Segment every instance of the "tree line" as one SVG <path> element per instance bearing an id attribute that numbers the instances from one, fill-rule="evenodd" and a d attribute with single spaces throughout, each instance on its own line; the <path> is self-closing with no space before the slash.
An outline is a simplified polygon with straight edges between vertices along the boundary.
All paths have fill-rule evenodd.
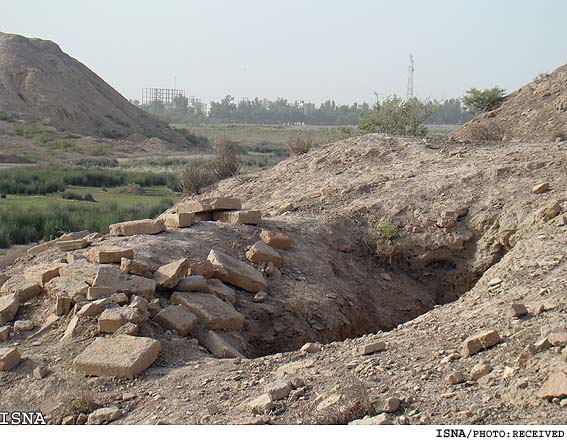
<path id="1" fill-rule="evenodd" d="M 157 102 L 142 106 L 147 111 L 171 123 L 201 124 L 208 123 L 267 124 L 337 125 L 341 126 L 358 125 L 362 116 L 372 113 L 374 105 L 369 103 L 339 104 L 332 100 L 328 100 L 318 106 L 312 103 L 300 102 L 291 102 L 283 98 L 273 100 L 256 98 L 237 100 L 230 95 L 226 95 L 222 100 L 210 102 L 209 113 L 188 110 L 186 103 L 175 103 L 175 106 L 167 108 L 162 104 Z M 433 109 L 425 124 L 462 124 L 470 120 L 473 116 L 463 105 L 460 99 L 455 98 L 442 101 L 427 101 L 433 104 Z"/>

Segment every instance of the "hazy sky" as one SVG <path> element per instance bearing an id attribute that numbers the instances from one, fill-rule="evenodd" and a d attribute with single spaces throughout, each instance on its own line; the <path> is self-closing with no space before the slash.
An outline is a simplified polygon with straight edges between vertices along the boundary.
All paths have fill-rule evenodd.
<path id="1" fill-rule="evenodd" d="M 68 53 L 87 65 L 128 98 L 141 98 L 141 87 L 173 87 L 175 76 L 177 86 L 207 101 L 230 94 L 236 97 L 281 97 L 319 102 L 331 97 L 341 103 L 372 101 L 374 90 L 383 95 L 394 93 L 405 96 L 409 53 L 415 56 L 415 90 L 418 97 L 446 98 L 460 96 L 467 88 L 500 85 L 510 91 L 533 79 L 536 75 L 567 63 L 567 1 L 563 0 L 395 0 L 282 0 L 278 1 L 260 0 L 95 0 L 0 0 L 0 31 L 54 40 Z"/>

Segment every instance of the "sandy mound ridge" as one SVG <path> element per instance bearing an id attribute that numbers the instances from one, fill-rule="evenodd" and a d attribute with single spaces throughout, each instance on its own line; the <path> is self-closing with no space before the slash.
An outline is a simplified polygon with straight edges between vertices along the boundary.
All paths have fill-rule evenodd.
<path id="1" fill-rule="evenodd" d="M 567 139 L 567 64 L 558 68 L 549 74 L 541 76 L 506 97 L 500 107 L 492 111 L 480 115 L 453 133 L 452 138 L 459 141 L 500 141 L 504 140 L 527 141 L 545 140 L 554 141 L 558 138 L 562 140 Z"/>

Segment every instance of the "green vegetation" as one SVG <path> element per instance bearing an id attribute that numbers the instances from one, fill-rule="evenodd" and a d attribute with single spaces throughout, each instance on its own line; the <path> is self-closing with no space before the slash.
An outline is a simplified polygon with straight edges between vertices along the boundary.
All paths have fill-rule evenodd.
<path id="1" fill-rule="evenodd" d="M 96 202 L 92 194 L 90 193 L 81 193 L 68 189 L 65 190 L 65 191 L 61 193 L 61 197 L 62 199 L 79 201 Z"/>
<path id="2" fill-rule="evenodd" d="M 48 240 L 56 237 L 65 232 L 76 231 L 86 229 L 92 232 L 99 232 L 103 233 L 108 231 L 108 225 L 116 222 L 153 217 L 170 207 L 174 202 L 170 199 L 162 199 L 158 203 L 146 204 L 139 203 L 133 206 L 120 206 L 116 203 L 109 203 L 85 205 L 73 205 L 53 204 L 46 207 L 37 206 L 17 207 L 6 208 L 0 207 L 0 248 L 5 248 L 17 244 L 25 244 L 41 240 Z"/>
<path id="3" fill-rule="evenodd" d="M 498 107 L 502 101 L 505 95 L 505 89 L 498 86 L 492 88 L 482 89 L 472 88 L 466 91 L 466 95 L 462 99 L 463 103 L 467 110 L 473 114 L 478 114 L 492 110 Z"/>
<path id="4" fill-rule="evenodd" d="M 120 221 L 154 217 L 180 200 L 180 196 L 167 188 L 163 187 L 146 187 L 143 194 L 122 194 L 91 187 L 73 187 L 69 189 L 79 200 L 62 199 L 58 193 L 42 196 L 10 195 L 5 199 L 0 199 L 0 248 L 16 244 L 25 244 L 39 240 L 53 238 L 64 232 L 86 229 L 92 231 L 107 232 L 109 224 Z M 89 195 L 98 202 L 88 202 Z"/>
<path id="5" fill-rule="evenodd" d="M 381 237 L 390 241 L 398 237 L 399 237 L 399 230 L 397 226 L 392 223 L 388 221 L 379 224 L 377 229 L 380 236 Z"/>
<path id="6" fill-rule="evenodd" d="M 0 111 L 0 121 L 10 122 L 11 123 L 16 121 L 15 117 L 11 114 L 4 111 Z"/>
<path id="7" fill-rule="evenodd" d="M 428 117 L 432 114 L 436 104 L 432 102 L 424 102 L 414 98 L 409 100 L 405 100 L 395 95 L 385 98 L 383 101 L 377 100 L 371 112 L 361 116 L 359 127 L 362 132 L 367 133 L 377 132 L 382 133 L 405 136 L 409 135 L 414 136 L 421 136 L 426 134 L 427 130 L 424 124 Z"/>
<path id="8" fill-rule="evenodd" d="M 175 192 L 178 188 L 178 179 L 175 173 L 167 172 L 161 173 L 137 170 L 123 170 L 99 168 L 79 168 L 54 166 L 50 168 L 38 167 L 15 168 L 4 170 L 0 176 L 0 193 L 7 194 L 47 194 L 65 191 L 68 186 L 113 187 L 135 184 L 145 187 L 152 186 L 166 186 Z"/>

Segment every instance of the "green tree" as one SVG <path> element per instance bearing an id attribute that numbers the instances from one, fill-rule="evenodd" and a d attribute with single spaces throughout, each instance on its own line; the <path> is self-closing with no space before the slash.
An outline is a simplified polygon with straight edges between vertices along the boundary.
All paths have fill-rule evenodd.
<path id="1" fill-rule="evenodd" d="M 359 127 L 362 132 L 367 133 L 377 132 L 395 135 L 409 136 L 421 136 L 426 134 L 427 130 L 423 124 L 428 117 L 432 114 L 436 106 L 435 103 L 427 101 L 421 101 L 416 98 L 405 100 L 395 95 L 384 98 L 383 102 L 377 99 L 372 111 L 361 115 L 360 120 Z"/>
<path id="2" fill-rule="evenodd" d="M 466 91 L 466 94 L 462 97 L 462 101 L 466 109 L 473 114 L 478 114 L 492 110 L 498 107 L 502 101 L 505 95 L 505 89 L 498 86 L 492 88 L 482 89 L 472 88 Z"/>

